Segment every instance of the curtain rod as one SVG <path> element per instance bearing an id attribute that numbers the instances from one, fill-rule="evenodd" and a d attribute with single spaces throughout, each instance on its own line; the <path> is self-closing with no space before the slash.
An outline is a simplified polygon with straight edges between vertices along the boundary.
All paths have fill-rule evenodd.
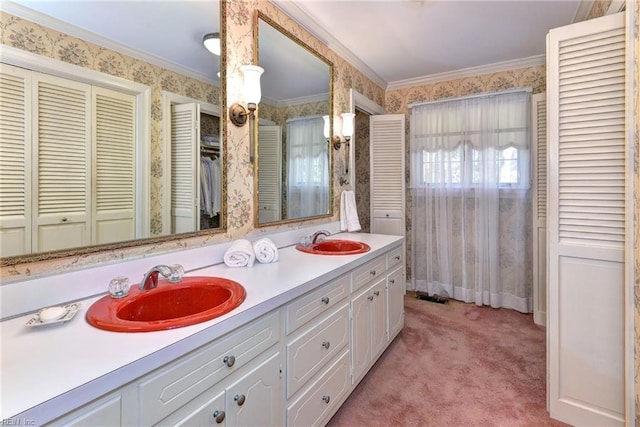
<path id="1" fill-rule="evenodd" d="M 324 117 L 321 115 L 312 115 L 308 116 L 302 116 L 285 119 L 287 123 L 296 121 L 307 120 L 315 119 Z"/>
<path id="2" fill-rule="evenodd" d="M 410 104 L 408 107 L 410 109 L 414 107 L 422 106 L 432 104 L 449 102 L 458 101 L 476 98 L 492 97 L 498 95 L 517 93 L 521 92 L 532 93 L 532 87 L 526 87 L 524 88 L 519 88 L 487 93 L 482 93 L 453 98 L 448 98 L 430 101 L 420 102 Z"/>

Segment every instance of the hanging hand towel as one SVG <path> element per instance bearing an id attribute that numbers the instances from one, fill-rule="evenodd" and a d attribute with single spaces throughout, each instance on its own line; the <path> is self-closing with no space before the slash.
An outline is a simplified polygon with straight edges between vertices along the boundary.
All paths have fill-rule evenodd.
<path id="1" fill-rule="evenodd" d="M 278 250 L 274 243 L 268 238 L 262 238 L 253 243 L 253 247 L 255 254 L 257 260 L 261 263 L 270 263 L 278 261 Z"/>
<path id="2" fill-rule="evenodd" d="M 340 216 L 341 230 L 352 232 L 361 230 L 361 226 L 359 222 L 355 199 L 354 191 L 346 190 L 341 193 Z"/>
<path id="3" fill-rule="evenodd" d="M 230 267 L 246 267 L 244 266 L 252 267 L 255 261 L 255 255 L 253 245 L 247 239 L 239 239 L 233 243 L 225 253 L 224 256 L 224 263 Z"/>

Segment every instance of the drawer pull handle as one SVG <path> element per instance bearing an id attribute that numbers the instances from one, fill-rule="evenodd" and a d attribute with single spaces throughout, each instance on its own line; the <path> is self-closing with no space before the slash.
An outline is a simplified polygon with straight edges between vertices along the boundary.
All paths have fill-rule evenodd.
<path id="1" fill-rule="evenodd" d="M 225 413 L 226 412 L 217 410 L 213 412 L 212 416 L 215 421 L 219 424 L 223 422 L 225 418 Z"/>
<path id="2" fill-rule="evenodd" d="M 370 275 L 375 276 L 376 274 L 376 270 L 371 270 L 370 273 Z"/>
<path id="3" fill-rule="evenodd" d="M 323 341 L 322 343 L 322 347 L 326 348 L 324 349 L 329 349 L 330 347 L 330 342 L 328 341 Z"/>
<path id="4" fill-rule="evenodd" d="M 394 279 L 390 279 L 390 283 L 393 284 L 395 283 L 395 280 Z"/>
<path id="5" fill-rule="evenodd" d="M 235 363 L 235 357 L 233 356 L 225 356 L 223 360 L 223 361 L 228 367 L 232 367 Z"/>
<path id="6" fill-rule="evenodd" d="M 237 406 L 242 406 L 245 402 L 245 395 L 243 394 L 239 395 L 235 395 L 234 397 L 234 401 L 239 405 Z"/>
<path id="7" fill-rule="evenodd" d="M 325 296 L 326 297 L 322 297 L 321 302 L 328 305 L 330 300 L 329 297 Z"/>
<path id="8" fill-rule="evenodd" d="M 373 295 L 369 295 L 368 298 L 369 301 L 371 301 L 375 298 L 374 297 Z"/>
<path id="9" fill-rule="evenodd" d="M 400 255 L 397 255 L 393 258 L 396 260 L 400 260 L 401 259 Z"/>
<path id="10" fill-rule="evenodd" d="M 330 396 L 328 395 L 324 395 L 322 398 L 323 401 L 328 404 L 330 401 Z"/>

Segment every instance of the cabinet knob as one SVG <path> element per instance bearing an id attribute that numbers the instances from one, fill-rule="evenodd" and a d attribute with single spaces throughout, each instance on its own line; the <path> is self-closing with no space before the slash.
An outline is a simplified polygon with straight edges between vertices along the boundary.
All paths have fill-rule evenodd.
<path id="1" fill-rule="evenodd" d="M 322 297 L 321 302 L 328 305 L 330 300 L 329 297 L 325 296 L 326 297 Z"/>
<path id="2" fill-rule="evenodd" d="M 233 356 L 225 356 L 223 360 L 223 361 L 228 367 L 232 367 L 234 365 L 235 361 L 235 357 Z"/>
<path id="3" fill-rule="evenodd" d="M 370 275 L 375 276 L 376 274 L 376 270 L 371 270 L 370 273 Z"/>
<path id="4" fill-rule="evenodd" d="M 379 296 L 380 295 L 380 291 L 375 291 L 374 294 L 375 296 Z"/>
<path id="5" fill-rule="evenodd" d="M 243 394 L 239 395 L 235 395 L 234 397 L 234 401 L 239 405 L 237 406 L 242 406 L 245 402 L 245 395 Z"/>
<path id="6" fill-rule="evenodd" d="M 328 341 L 323 341 L 322 343 L 322 347 L 326 348 L 324 349 L 329 349 L 330 347 L 330 342 Z"/>
<path id="7" fill-rule="evenodd" d="M 394 279 L 390 279 L 389 283 L 390 282 L 392 284 L 396 283 L 395 282 L 395 280 Z"/>
<path id="8" fill-rule="evenodd" d="M 328 404 L 330 401 L 330 396 L 328 395 L 324 395 L 322 398 L 323 401 Z"/>
<path id="9" fill-rule="evenodd" d="M 67 222 L 68 220 L 68 218 L 64 217 L 60 220 L 63 222 Z"/>
<path id="10" fill-rule="evenodd" d="M 400 260 L 401 259 L 400 255 L 397 255 L 393 258 L 396 260 Z"/>
<path id="11" fill-rule="evenodd" d="M 216 422 L 217 423 L 219 424 L 223 422 L 225 418 L 225 413 L 226 412 L 217 410 L 213 412 L 212 417 Z"/>
<path id="12" fill-rule="evenodd" d="M 369 301 L 371 301 L 375 298 L 374 297 L 373 295 L 369 295 L 368 298 Z"/>

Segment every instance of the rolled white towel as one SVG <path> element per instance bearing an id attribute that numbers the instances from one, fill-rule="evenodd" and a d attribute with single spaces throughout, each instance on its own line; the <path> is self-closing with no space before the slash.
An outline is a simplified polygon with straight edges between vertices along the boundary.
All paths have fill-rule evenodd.
<path id="1" fill-rule="evenodd" d="M 274 243 L 268 238 L 262 238 L 253 243 L 253 247 L 255 254 L 256 259 L 261 263 L 270 263 L 278 261 L 278 249 Z"/>
<path id="2" fill-rule="evenodd" d="M 246 267 L 244 266 L 252 267 L 255 261 L 255 255 L 252 243 L 245 239 L 237 239 L 227 250 L 224 255 L 224 263 L 230 267 Z"/>

